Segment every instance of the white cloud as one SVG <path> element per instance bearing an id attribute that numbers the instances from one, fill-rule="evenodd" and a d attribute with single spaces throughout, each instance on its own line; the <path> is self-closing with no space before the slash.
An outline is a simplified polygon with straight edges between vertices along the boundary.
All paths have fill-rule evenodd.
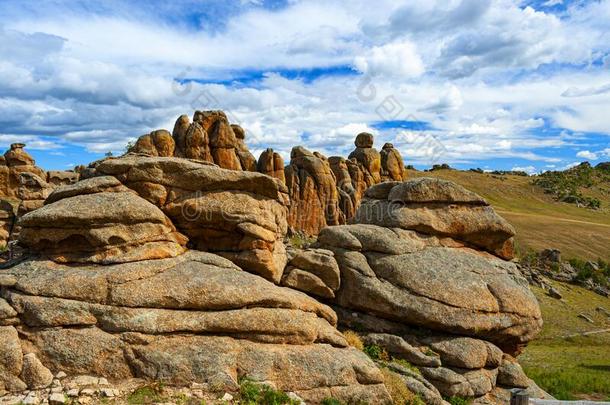
<path id="1" fill-rule="evenodd" d="M 575 155 L 578 157 L 584 158 L 590 160 L 596 160 L 598 159 L 598 155 L 596 153 L 586 150 L 582 150 L 584 151 L 580 151 Z"/>
<path id="2" fill-rule="evenodd" d="M 536 168 L 534 166 L 528 165 L 530 166 L 518 166 L 512 167 L 511 171 L 518 171 L 525 172 L 530 175 L 535 174 L 538 172 Z"/>
<path id="3" fill-rule="evenodd" d="M 396 42 L 374 47 L 368 51 L 365 55 L 356 57 L 354 61 L 354 65 L 360 72 L 374 76 L 381 75 L 390 77 L 397 76 L 407 78 L 420 76 L 424 71 L 423 63 L 417 52 L 415 45 L 407 40 L 400 42 Z"/>
<path id="4" fill-rule="evenodd" d="M 576 133 L 610 134 L 610 122 L 606 117 L 610 104 L 608 97 L 584 97 L 590 94 L 602 94 L 610 81 L 610 71 L 591 62 L 609 54 L 610 0 L 570 7 L 560 18 L 549 12 L 520 7 L 520 0 L 466 0 L 417 2 L 381 0 L 373 6 L 362 0 L 348 2 L 311 0 L 307 2 L 293 1 L 272 11 L 255 3 L 212 20 L 201 19 L 199 28 L 175 20 L 197 3 L 135 7 L 116 2 L 107 3 L 107 13 L 92 13 L 90 7 L 38 4 L 23 10 L 15 3 L 0 5 L 0 50 L 0 127 L 5 133 L 34 135 L 32 142 L 52 139 L 79 144 L 91 151 L 119 150 L 129 140 L 158 127 L 171 129 L 176 116 L 201 108 L 221 108 L 229 111 L 247 130 L 247 142 L 253 150 L 260 151 L 272 146 L 286 157 L 293 145 L 302 144 L 329 154 L 345 154 L 353 148 L 353 137 L 362 130 L 375 132 L 370 123 L 381 120 L 377 110 L 388 95 L 399 103 L 401 113 L 391 119 L 425 121 L 431 129 L 426 131 L 377 130 L 376 145 L 394 141 L 408 161 L 425 161 L 432 146 L 413 147 L 414 139 L 431 136 L 445 149 L 442 159 L 450 163 L 484 159 L 517 157 L 534 161 L 554 162 L 545 152 L 551 148 L 580 149 Z M 312 81 L 281 76 L 282 70 L 338 67 L 370 73 L 375 95 L 368 101 L 358 95 L 363 75 L 331 76 Z M 194 83 L 177 88 L 173 78 L 182 77 L 221 80 L 253 75 L 262 79 L 237 85 Z M 565 128 L 567 133 L 545 132 L 547 126 Z M 571 64 L 588 67 L 563 69 Z"/>

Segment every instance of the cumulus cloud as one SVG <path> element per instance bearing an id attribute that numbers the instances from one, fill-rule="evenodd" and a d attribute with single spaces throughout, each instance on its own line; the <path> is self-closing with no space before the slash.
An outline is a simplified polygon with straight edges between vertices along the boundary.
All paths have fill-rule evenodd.
<path id="1" fill-rule="evenodd" d="M 597 160 L 598 158 L 598 154 L 587 150 L 582 150 L 584 151 L 580 151 L 575 155 L 578 157 L 584 158 L 590 160 Z"/>
<path id="2" fill-rule="evenodd" d="M 417 52 L 415 45 L 408 41 L 402 41 L 374 47 L 367 52 L 366 55 L 356 57 L 354 61 L 354 65 L 360 72 L 374 76 L 381 75 L 389 77 L 397 76 L 406 78 L 420 76 L 424 71 L 423 63 Z"/>
<path id="3" fill-rule="evenodd" d="M 534 166 L 530 165 L 528 166 L 516 166 L 512 167 L 511 171 L 518 171 L 525 172 L 530 175 L 535 174 L 538 172 L 536 168 Z"/>
<path id="4" fill-rule="evenodd" d="M 610 106 L 607 98 L 586 96 L 607 93 L 610 71 L 601 65 L 610 52 L 607 24 L 610 19 L 610 1 L 600 1 L 567 7 L 561 18 L 548 10 L 522 6 L 518 0 L 467 0 L 416 2 L 381 0 L 373 7 L 366 1 L 289 1 L 270 8 L 258 1 L 206 2 L 206 6 L 190 1 L 155 3 L 134 7 L 119 1 L 107 1 L 93 9 L 84 2 L 5 2 L 0 7 L 0 143 L 5 144 L 16 137 L 58 149 L 65 142 L 80 145 L 93 152 L 120 151 L 127 141 L 158 127 L 171 129 L 176 116 L 204 108 L 223 108 L 247 130 L 247 143 L 256 152 L 271 146 L 287 157 L 292 146 L 303 143 L 328 155 L 345 154 L 353 147 L 353 137 L 360 131 L 375 132 L 377 147 L 393 141 L 410 162 L 430 163 L 432 157 L 451 163 L 517 157 L 532 161 L 557 162 L 558 158 L 545 156 L 548 149 L 582 150 L 589 132 L 608 136 L 610 125 L 605 113 Z M 405 132 L 398 128 L 374 129 L 378 120 L 422 121 L 429 130 Z M 389 99 L 397 108 L 390 114 L 379 108 Z M 306 76 L 311 70 L 321 72 L 319 77 Z"/>

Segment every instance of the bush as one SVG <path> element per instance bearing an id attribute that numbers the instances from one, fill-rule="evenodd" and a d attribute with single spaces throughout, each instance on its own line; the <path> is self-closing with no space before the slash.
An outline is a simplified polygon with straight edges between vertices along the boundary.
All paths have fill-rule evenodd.
<path id="1" fill-rule="evenodd" d="M 373 344 L 371 345 L 365 345 L 363 350 L 365 354 L 367 354 L 371 359 L 378 360 L 388 361 L 390 360 L 390 356 L 388 354 L 386 350 L 377 345 Z"/>
<path id="2" fill-rule="evenodd" d="M 421 374 L 420 370 L 415 366 L 408 362 L 407 360 L 403 359 L 396 358 L 392 357 L 392 362 L 397 364 L 407 369 L 412 371 L 417 374 Z"/>
<path id="3" fill-rule="evenodd" d="M 469 399 L 457 396 L 455 396 L 451 397 L 445 398 L 446 401 L 453 405 L 467 405 L 471 402 Z"/>
<path id="4" fill-rule="evenodd" d="M 360 337 L 356 332 L 349 330 L 343 332 L 343 334 L 347 342 L 350 346 L 354 347 L 359 350 L 362 351 L 364 350 L 364 345 Z"/>

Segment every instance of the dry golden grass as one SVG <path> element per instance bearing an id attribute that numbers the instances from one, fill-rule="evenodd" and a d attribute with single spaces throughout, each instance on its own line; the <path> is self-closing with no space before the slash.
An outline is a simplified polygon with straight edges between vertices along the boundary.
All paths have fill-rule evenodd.
<path id="1" fill-rule="evenodd" d="M 386 368 L 381 368 L 382 376 L 383 374 L 384 383 L 393 400 L 393 404 L 398 405 L 403 405 L 407 404 L 416 405 L 425 404 L 417 395 L 410 391 L 397 373 L 393 372 Z"/>
<path id="2" fill-rule="evenodd" d="M 359 350 L 362 351 L 364 350 L 364 345 L 359 335 L 353 331 L 349 330 L 343 332 L 343 334 L 347 342 L 350 346 L 354 347 Z"/>
<path id="3" fill-rule="evenodd" d="M 531 185 L 531 177 L 507 175 L 501 176 L 454 170 L 440 170 L 432 172 L 408 171 L 409 177 L 436 177 L 453 181 L 482 196 L 503 216 L 514 226 L 517 232 L 516 240 L 518 252 L 533 250 L 537 251 L 547 248 L 556 248 L 562 251 L 564 258 L 575 257 L 594 260 L 600 257 L 606 260 L 610 259 L 610 196 L 594 191 L 595 197 L 602 201 L 602 209 L 596 210 L 580 208 L 573 204 L 555 202 L 551 196 L 544 193 L 539 187 Z"/>

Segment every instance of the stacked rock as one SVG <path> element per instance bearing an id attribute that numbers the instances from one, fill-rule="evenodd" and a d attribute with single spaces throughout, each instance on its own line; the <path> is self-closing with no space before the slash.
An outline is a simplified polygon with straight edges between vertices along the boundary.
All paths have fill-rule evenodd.
<path id="1" fill-rule="evenodd" d="M 350 153 L 348 159 L 354 159 L 359 163 L 364 174 L 364 180 L 367 186 L 368 187 L 381 182 L 381 154 L 373 147 L 374 139 L 373 135 L 369 133 L 364 132 L 357 135 L 355 142 L 356 149 Z"/>

